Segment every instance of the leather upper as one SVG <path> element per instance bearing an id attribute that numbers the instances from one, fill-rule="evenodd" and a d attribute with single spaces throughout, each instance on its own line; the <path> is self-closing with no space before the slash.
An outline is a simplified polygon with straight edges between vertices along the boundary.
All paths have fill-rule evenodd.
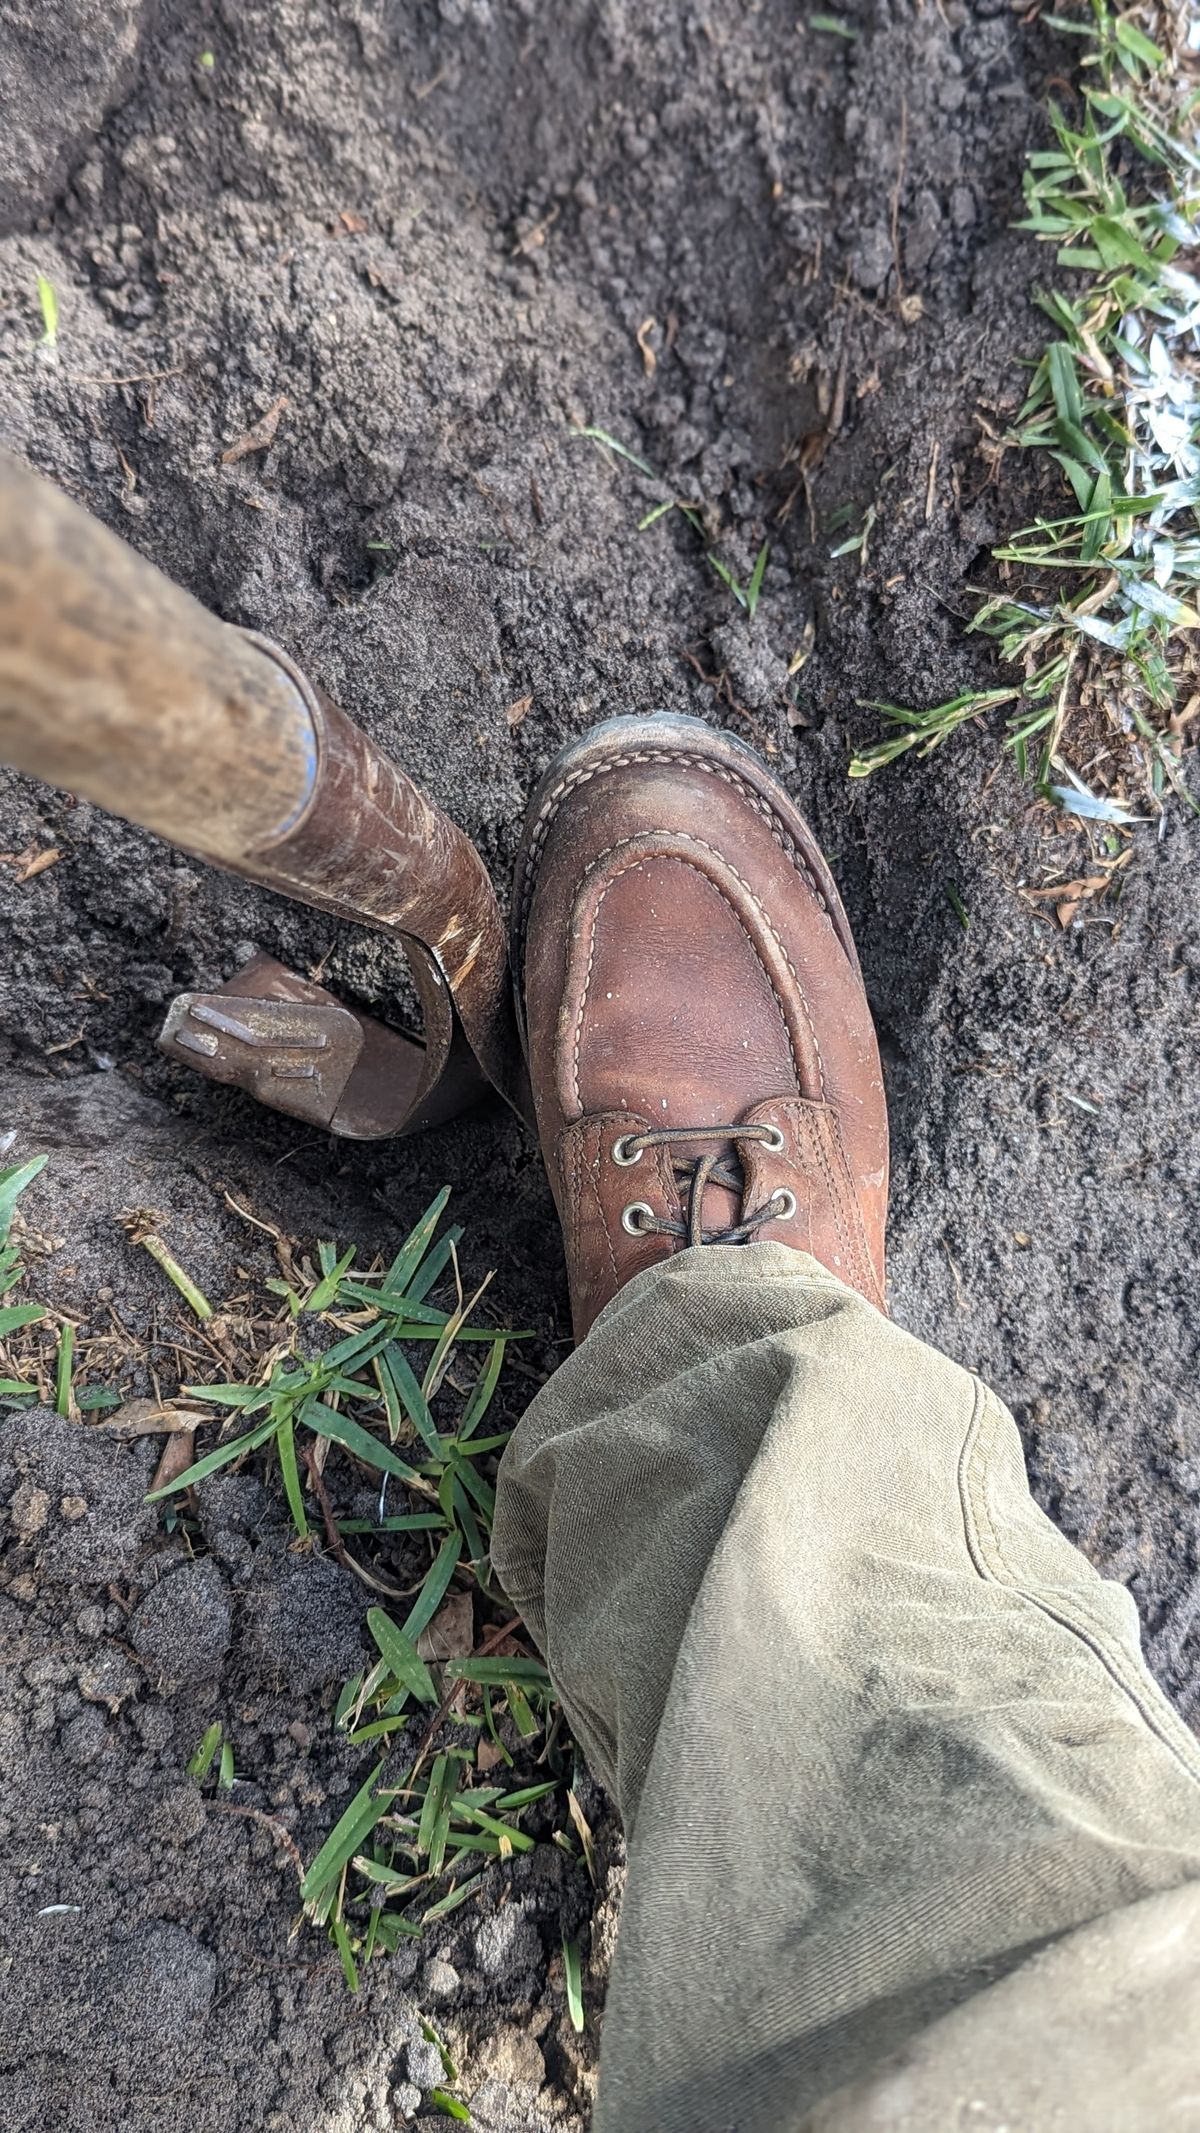
<path id="1" fill-rule="evenodd" d="M 845 914 L 815 840 L 781 786 L 747 749 L 694 721 L 665 718 L 611 721 L 562 758 L 531 808 L 518 875 L 514 952 L 539 1132 L 565 1234 L 577 1338 L 629 1277 L 683 1247 L 682 1237 L 631 1232 L 622 1218 L 681 1221 L 687 1196 L 676 1167 L 713 1149 L 711 1141 L 646 1147 L 630 1161 L 625 1139 L 645 1131 L 745 1123 L 775 1128 L 776 1148 L 758 1137 L 732 1142 L 723 1153 L 742 1166 L 743 1188 L 711 1181 L 702 1196 L 705 1235 L 776 1208 L 753 1234 L 805 1250 L 883 1309 L 888 1126 L 874 1030 Z"/>

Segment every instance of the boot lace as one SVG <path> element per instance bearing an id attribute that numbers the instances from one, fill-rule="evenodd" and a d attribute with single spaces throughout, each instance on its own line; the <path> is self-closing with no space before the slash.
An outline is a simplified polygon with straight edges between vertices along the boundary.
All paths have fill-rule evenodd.
<path id="1" fill-rule="evenodd" d="M 736 1152 L 740 1143 L 755 1142 L 772 1152 L 781 1152 L 786 1144 L 781 1129 L 765 1123 L 648 1129 L 620 1136 L 612 1146 L 612 1158 L 619 1167 L 633 1167 L 648 1149 L 712 1142 L 712 1150 L 697 1157 L 672 1158 L 673 1175 L 683 1201 L 686 1195 L 686 1218 L 661 1217 L 645 1202 L 633 1201 L 622 1210 L 622 1225 L 630 1235 L 669 1235 L 690 1245 L 747 1243 L 768 1223 L 790 1220 L 797 1210 L 796 1196 L 785 1188 L 776 1189 L 764 1206 L 724 1229 L 704 1230 L 702 1221 L 704 1193 L 711 1184 L 745 1195 L 745 1176 Z M 722 1152 L 731 1143 L 735 1152 L 731 1158 Z"/>

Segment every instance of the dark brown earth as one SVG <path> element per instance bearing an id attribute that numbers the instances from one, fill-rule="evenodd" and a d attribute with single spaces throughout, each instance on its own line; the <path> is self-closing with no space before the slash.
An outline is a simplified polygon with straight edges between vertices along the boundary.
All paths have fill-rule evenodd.
<path id="1" fill-rule="evenodd" d="M 458 817 L 505 888 L 524 796 L 559 743 L 610 712 L 684 708 L 767 746 L 836 864 L 883 1039 L 896 1151 L 891 1288 L 900 1321 L 983 1371 L 1018 1413 L 1039 1499 L 1140 1605 L 1153 1667 L 1191 1721 L 1200 1713 L 1200 1508 L 1197 828 L 1182 812 L 1140 834 L 1124 894 L 1061 930 L 1015 891 L 1077 870 L 988 734 L 971 729 L 940 758 L 851 787 L 847 754 L 879 724 L 860 699 L 932 703 L 995 671 L 960 628 L 985 551 L 1022 506 L 979 447 L 1020 400 L 1019 355 L 1038 346 L 1030 290 L 1045 262 L 1011 227 L 1044 83 L 1066 63 L 1041 30 L 985 0 L 847 11 L 852 39 L 812 30 L 792 5 L 497 0 L 228 0 L 222 5 L 39 2 L 5 11 L 0 92 L 22 108 L 0 131 L 0 435 L 223 615 L 274 635 Z M 586 2121 L 596 2025 L 578 2048 L 563 2012 L 559 1940 L 587 1906 L 582 1874 L 549 1844 L 351 2000 L 322 1941 L 290 1937 L 296 1883 L 270 1834 L 202 1804 L 183 1767 L 210 1714 L 235 1731 L 243 1802 L 269 1807 L 308 1855 L 363 1773 L 329 1734 L 329 1701 L 359 1653 L 361 1598 L 335 1564 L 286 1556 L 278 1504 L 248 1477 L 205 1512 L 208 1555 L 193 1565 L 141 1507 L 150 1454 L 26 1412 L 0 1431 L 0 1496 L 10 1511 L 0 1616 L 5 1648 L 2 2043 L 11 2129 L 358 2132 L 418 2122 L 434 2078 L 414 2008 L 462 2040 L 477 2125 L 569 2129 Z M 568 1332 L 559 1243 L 535 1150 L 499 1112 L 409 1144 L 340 1147 L 169 1068 L 153 1044 L 169 996 L 229 976 L 255 943 L 386 1015 L 398 994 L 387 945 L 215 876 L 88 807 L 7 776 L 0 785 L 0 852 L 61 851 L 44 873 L 1 864 L 0 1122 L 18 1156 L 49 1148 L 52 1164 L 27 1197 L 34 1290 L 102 1333 L 115 1312 L 165 1368 L 173 1296 L 115 1219 L 130 1203 L 155 1207 L 187 1267 L 217 1297 L 272 1269 L 269 1240 L 229 1210 L 222 1188 L 290 1233 L 386 1248 L 447 1180 L 475 1269 L 497 1266 L 496 1313 L 539 1330 L 530 1367 L 550 1368 Z M 755 623 L 734 604 L 678 513 L 639 534 L 638 519 L 671 493 L 706 506 L 713 550 L 744 582 L 764 537 L 772 549 Z M 617 1838 L 609 1828 L 588 1992 L 598 2001 L 614 1922 Z M 142 1654 L 130 1625 L 155 1592 L 171 1593 L 169 1682 L 151 1625 Z M 59 295 L 58 349 L 38 349 L 37 271 Z M 574 432 L 605 429 L 660 471 L 654 480 Z M 270 448 L 221 458 L 284 395 Z M 829 555 L 877 507 L 866 554 Z M 71 93 L 35 97 L 70 52 Z M 829 431 L 805 495 L 799 454 Z M 119 41 L 134 16 L 143 40 L 131 73 Z"/>

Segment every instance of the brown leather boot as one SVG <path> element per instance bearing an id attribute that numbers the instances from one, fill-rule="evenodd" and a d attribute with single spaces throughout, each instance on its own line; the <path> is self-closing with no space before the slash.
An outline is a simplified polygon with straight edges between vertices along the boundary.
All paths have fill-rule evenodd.
<path id="1" fill-rule="evenodd" d="M 610 719 L 562 752 L 528 810 L 515 883 L 512 960 L 543 1151 L 565 1236 L 576 1337 L 582 1339 L 600 1309 L 633 1275 L 690 1244 L 774 1242 L 800 1247 L 883 1310 L 888 1153 L 886 1108 L 873 1026 L 847 918 L 814 836 L 776 779 L 747 747 L 689 717 Z"/>

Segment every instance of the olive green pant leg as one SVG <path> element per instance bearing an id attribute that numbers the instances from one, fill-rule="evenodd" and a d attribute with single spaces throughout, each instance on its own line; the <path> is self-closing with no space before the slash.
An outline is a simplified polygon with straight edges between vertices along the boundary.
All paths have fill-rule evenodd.
<path id="1" fill-rule="evenodd" d="M 690 1251 L 630 1282 L 531 1405 L 502 1461 L 494 1544 L 497 1574 L 535 1633 L 591 1765 L 616 1796 L 629 1836 L 629 1876 L 603 2036 L 597 2133 L 779 2133 L 926 2023 L 1082 1922 L 1200 1875 L 1200 1751 L 1145 1669 L 1131 1596 L 1099 1576 L 1032 1503 L 1013 1419 L 979 1381 L 893 1325 L 803 1254 L 768 1245 Z"/>

